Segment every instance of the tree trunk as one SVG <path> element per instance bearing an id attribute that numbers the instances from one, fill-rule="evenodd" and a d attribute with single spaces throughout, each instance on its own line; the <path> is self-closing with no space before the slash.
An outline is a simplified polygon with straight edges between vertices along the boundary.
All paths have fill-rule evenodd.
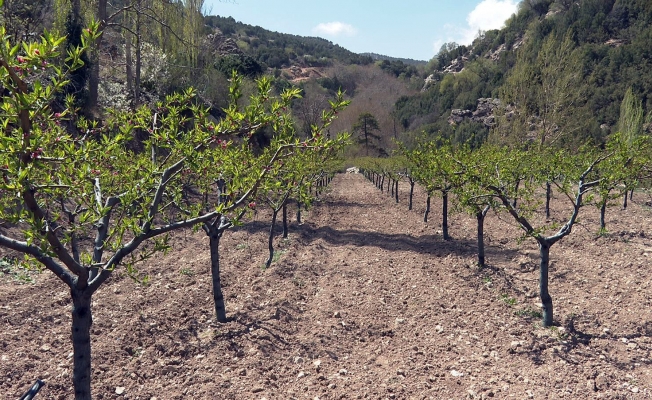
<path id="1" fill-rule="evenodd" d="M 73 353 L 73 383 L 75 395 L 75 400 L 91 400 L 91 349 L 90 330 L 92 323 L 91 298 L 91 293 L 87 290 L 81 290 L 74 288 L 70 290 L 73 303 L 72 310 L 72 331 Z"/>
<path id="2" fill-rule="evenodd" d="M 633 200 L 634 189 L 631 189 L 629 196 L 629 199 L 630 201 Z"/>
<path id="3" fill-rule="evenodd" d="M 450 237 L 448 233 L 448 192 L 442 192 L 442 227 L 443 239 L 446 240 L 450 240 Z"/>
<path id="4" fill-rule="evenodd" d="M 427 223 L 428 221 L 428 217 L 430 210 L 431 197 L 429 193 L 427 196 L 426 205 L 426 209 L 424 213 L 424 222 Z"/>
<path id="5" fill-rule="evenodd" d="M 391 178 L 387 186 L 391 186 L 391 196 L 394 197 L 395 193 L 394 188 L 395 190 L 395 181 L 392 179 Z"/>
<path id="6" fill-rule="evenodd" d="M 380 187 L 381 192 L 384 192 L 384 183 L 385 177 L 386 176 L 382 175 Z"/>
<path id="7" fill-rule="evenodd" d="M 282 212 L 283 232 L 283 237 L 284 239 L 288 238 L 288 227 L 287 208 L 287 202 L 284 202 L 283 206 L 282 207 Z"/>
<path id="8" fill-rule="evenodd" d="M 602 202 L 600 209 L 600 230 L 603 231 L 606 229 L 605 214 L 606 212 L 607 200 L 606 200 Z"/>
<path id="9" fill-rule="evenodd" d="M 546 182 L 546 203 L 545 205 L 546 219 L 550 219 L 550 203 L 552 192 L 552 188 L 550 182 Z"/>
<path id="10" fill-rule="evenodd" d="M 224 297 L 221 286 L 220 264 L 219 251 L 219 245 L 223 230 L 209 224 L 205 224 L 209 238 L 212 283 L 214 304 L 216 316 L 216 320 L 221 323 L 229 322 L 226 316 Z"/>
<path id="11" fill-rule="evenodd" d="M 269 257 L 267 261 L 266 262 L 265 267 L 266 269 L 270 267 L 273 259 L 274 253 L 273 240 L 275 224 L 277 217 L 278 211 L 280 210 L 274 210 L 272 215 L 272 219 L 269 234 L 268 241 Z"/>
<path id="12" fill-rule="evenodd" d="M 399 182 L 397 179 L 395 182 L 395 202 L 398 203 L 399 203 L 399 197 L 398 188 Z"/>
<path id="13" fill-rule="evenodd" d="M 297 212 L 296 216 L 297 220 L 297 224 L 302 224 L 301 217 L 301 202 L 298 198 L 297 201 Z"/>
<path id="14" fill-rule="evenodd" d="M 130 38 L 131 32 L 126 32 L 124 36 L 125 42 L 125 65 L 126 79 L 127 91 L 131 94 L 133 94 L 134 79 L 133 68 L 132 49 L 131 36 Z"/>
<path id="15" fill-rule="evenodd" d="M 477 223 L 477 235 L 478 257 L 478 264 L 479 268 L 485 267 L 485 252 L 483 232 L 484 223 L 485 215 L 487 214 L 480 210 L 476 215 Z"/>
<path id="16" fill-rule="evenodd" d="M 623 197 L 623 208 L 624 210 L 627 209 L 628 203 L 628 190 L 626 190 Z"/>
<path id="17" fill-rule="evenodd" d="M 410 181 L 410 187 L 409 200 L 409 204 L 408 209 L 411 210 L 412 210 L 413 206 L 413 196 L 415 183 L 414 181 Z"/>
<path id="18" fill-rule="evenodd" d="M 540 240 L 538 241 L 540 253 L 540 280 L 539 284 L 540 290 L 540 298 L 543 306 L 542 310 L 543 318 L 543 326 L 546 327 L 552 326 L 553 322 L 553 308 L 552 299 L 548 291 L 549 269 L 549 256 L 550 246 L 548 242 L 544 240 Z"/>

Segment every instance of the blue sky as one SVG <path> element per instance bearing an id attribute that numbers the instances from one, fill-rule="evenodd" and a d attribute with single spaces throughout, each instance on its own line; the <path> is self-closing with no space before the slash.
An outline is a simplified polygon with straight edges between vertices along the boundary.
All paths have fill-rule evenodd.
<path id="1" fill-rule="evenodd" d="M 506 19 L 516 11 L 518 0 L 378 0 L 331 0 L 311 1 L 289 0 L 205 0 L 205 11 L 211 15 L 231 16 L 241 22 L 262 27 L 269 30 L 305 36 L 320 36 L 357 53 L 372 52 L 396 57 L 429 60 L 437 53 L 443 43 L 454 41 L 460 44 L 469 44 L 480 30 L 500 28 Z"/>

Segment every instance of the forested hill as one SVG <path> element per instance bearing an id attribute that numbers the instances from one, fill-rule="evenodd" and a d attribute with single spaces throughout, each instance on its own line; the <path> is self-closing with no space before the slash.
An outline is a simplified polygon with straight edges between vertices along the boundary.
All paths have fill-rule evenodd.
<path id="1" fill-rule="evenodd" d="M 239 48 L 258 62 L 270 68 L 282 68 L 291 65 L 297 65 L 317 67 L 330 65 L 334 62 L 345 64 L 368 64 L 372 62 L 372 57 L 357 54 L 327 40 L 316 37 L 306 37 L 270 31 L 261 27 L 249 25 L 238 21 L 231 17 L 211 16 L 205 16 L 206 27 L 217 28 L 226 36 L 236 41 Z"/>
<path id="2" fill-rule="evenodd" d="M 395 62 L 399 62 L 403 63 L 407 65 L 411 65 L 418 66 L 427 64 L 427 61 L 422 60 L 418 60 L 407 58 L 403 58 L 395 57 L 368 52 L 366 53 L 360 53 L 360 55 L 365 56 L 369 56 L 372 60 L 377 61 L 382 61 L 386 60 L 390 62 L 394 61 Z"/>
<path id="3" fill-rule="evenodd" d="M 523 135 L 536 135 L 544 121 L 548 121 L 567 142 L 581 142 L 591 138 L 600 140 L 616 129 L 622 100 L 629 87 L 640 101 L 649 124 L 652 119 L 652 2 L 648 0 L 525 0 L 520 4 L 518 13 L 508 20 L 504 29 L 485 32 L 469 46 L 445 45 L 435 59 L 430 62 L 431 73 L 422 92 L 414 96 L 405 96 L 397 101 L 395 113 L 405 131 L 425 131 L 450 137 L 457 141 L 484 139 L 492 126 L 503 129 L 492 129 L 498 136 Z M 515 118 L 501 120 L 496 109 L 501 108 L 503 113 Z"/>

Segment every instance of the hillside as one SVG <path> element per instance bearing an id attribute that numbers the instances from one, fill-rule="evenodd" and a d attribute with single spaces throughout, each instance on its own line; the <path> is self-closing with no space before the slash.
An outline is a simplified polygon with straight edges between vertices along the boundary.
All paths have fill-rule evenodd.
<path id="1" fill-rule="evenodd" d="M 252 56 L 255 60 L 269 68 L 286 68 L 292 65 L 296 65 L 312 67 L 321 67 L 330 65 L 334 63 L 349 64 L 368 64 L 372 62 L 372 58 L 365 55 L 359 55 L 329 41 L 318 37 L 306 37 L 270 31 L 258 26 L 253 26 L 237 21 L 231 17 L 211 16 L 206 16 L 204 20 L 207 27 L 213 29 L 217 28 L 225 36 L 234 40 L 245 53 Z"/>
<path id="2" fill-rule="evenodd" d="M 507 21 L 505 29 L 485 32 L 469 46 L 449 45 L 430 64 L 433 68 L 421 94 L 400 99 L 396 105 L 396 113 L 404 130 L 436 132 L 460 142 L 479 137 L 486 138 L 490 129 L 495 127 L 494 120 L 483 118 L 493 110 L 480 112 L 480 118 L 473 118 L 472 114 L 483 104 L 480 99 L 500 99 L 503 105 L 511 105 L 524 115 L 535 119 L 542 118 L 544 106 L 536 93 L 544 84 L 567 88 L 567 93 L 574 92 L 578 94 L 575 100 L 564 106 L 566 115 L 575 115 L 574 121 L 560 119 L 558 125 L 563 126 L 577 122 L 569 141 L 599 140 L 616 129 L 621 101 L 627 89 L 631 87 L 643 104 L 646 114 L 652 110 L 649 94 L 652 90 L 651 40 L 652 34 L 652 3 L 645 0 L 583 0 L 576 2 L 557 0 L 534 0 L 521 2 L 517 14 Z"/>
<path id="3" fill-rule="evenodd" d="M 398 206 L 359 175 L 336 176 L 331 189 L 299 225 L 292 221 L 289 241 L 278 242 L 282 255 L 269 269 L 263 270 L 268 215 L 261 215 L 244 226 L 225 233 L 222 246 L 223 284 L 230 323 L 216 325 L 211 301 L 208 244 L 204 233 L 184 232 L 174 237 L 172 254 L 155 258 L 139 268 L 152 277 L 150 285 L 140 286 L 118 273 L 94 296 L 93 351 L 93 388 L 97 399 L 210 399 L 391 398 L 644 399 L 651 395 L 652 331 L 649 257 L 652 246 L 648 229 L 652 216 L 643 193 L 637 193 L 627 211 L 613 211 L 612 234 L 596 237 L 597 209 L 586 209 L 581 227 L 552 251 L 551 290 L 555 299 L 559 326 L 548 329 L 539 327 L 534 241 L 521 241 L 520 231 L 495 213 L 487 216 L 488 269 L 474 268 L 475 218 L 458 214 L 451 219 L 452 241 L 442 241 L 437 223 L 422 223 L 425 193 L 417 191 L 415 211 L 408 212 L 403 188 Z M 51 273 L 31 276 L 35 283 L 18 282 L 11 273 L 0 273 L 1 393 L 16 399 L 38 376 L 47 382 L 37 399 L 71 399 L 69 294 Z M 432 221 L 440 220 L 440 200 L 434 200 Z"/>

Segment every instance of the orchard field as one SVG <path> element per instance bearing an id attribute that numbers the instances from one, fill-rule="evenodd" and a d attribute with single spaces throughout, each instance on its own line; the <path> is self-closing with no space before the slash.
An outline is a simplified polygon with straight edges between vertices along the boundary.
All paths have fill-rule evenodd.
<path id="1" fill-rule="evenodd" d="M 96 399 L 356 399 L 530 398 L 541 399 L 642 399 L 652 397 L 652 322 L 651 305 L 652 212 L 650 195 L 637 190 L 627 209 L 609 208 L 606 234 L 599 235 L 598 208 L 584 206 L 572 233 L 551 249 L 550 288 L 555 304 L 554 326 L 542 328 L 538 292 L 538 252 L 535 241 L 522 238 L 522 231 L 507 214 L 490 211 L 485 222 L 486 268 L 476 267 L 475 218 L 455 212 L 449 216 L 449 241 L 442 240 L 439 199 L 434 197 L 428 224 L 423 222 L 425 195 L 417 185 L 412 212 L 407 210 L 406 182 L 400 183 L 398 204 L 359 174 L 337 175 L 300 225 L 291 217 L 289 240 L 276 239 L 278 255 L 269 269 L 264 269 L 270 213 L 262 209 L 248 222 L 227 232 L 221 242 L 222 281 L 229 323 L 216 324 L 211 291 L 210 261 L 204 232 L 176 231 L 171 239 L 172 251 L 167 255 L 159 254 L 141 264 L 139 271 L 152 277 L 147 285 L 138 285 L 118 269 L 93 297 L 92 353 L 92 388 Z M 17 270 L 5 268 L 0 276 L 0 391 L 5 398 L 18 398 L 37 377 L 47 382 L 36 398 L 72 399 L 70 324 L 70 291 L 50 273 L 19 275 Z M 550 218 L 565 220 L 567 203 L 554 194 Z"/>

